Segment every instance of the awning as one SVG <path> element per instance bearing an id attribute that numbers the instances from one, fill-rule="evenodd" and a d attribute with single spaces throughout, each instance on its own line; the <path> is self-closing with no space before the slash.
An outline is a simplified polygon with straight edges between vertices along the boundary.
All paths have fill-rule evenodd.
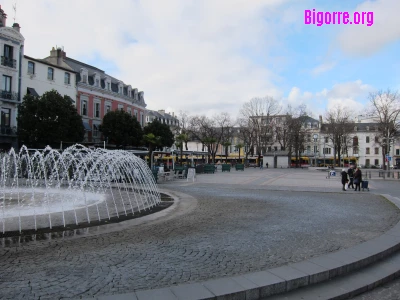
<path id="1" fill-rule="evenodd" d="M 85 131 L 91 131 L 91 128 L 87 122 L 83 122 L 83 125 L 85 129 Z"/>
<path id="2" fill-rule="evenodd" d="M 39 96 L 35 89 L 33 88 L 27 87 L 27 93 L 33 96 L 38 97 L 39 97 Z"/>

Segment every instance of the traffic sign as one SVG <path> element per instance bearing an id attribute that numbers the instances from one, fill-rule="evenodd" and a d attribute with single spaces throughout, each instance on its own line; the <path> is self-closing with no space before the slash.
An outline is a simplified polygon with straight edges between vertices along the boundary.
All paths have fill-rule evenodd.
<path id="1" fill-rule="evenodd" d="M 388 161 L 391 161 L 392 159 L 392 157 L 390 156 L 388 156 Z"/>

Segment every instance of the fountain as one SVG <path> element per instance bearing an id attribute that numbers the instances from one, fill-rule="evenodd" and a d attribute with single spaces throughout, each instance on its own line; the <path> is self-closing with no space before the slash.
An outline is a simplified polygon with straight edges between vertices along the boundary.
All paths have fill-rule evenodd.
<path id="1" fill-rule="evenodd" d="M 82 223 L 89 224 L 93 221 L 97 221 L 131 215 L 146 210 L 160 203 L 160 194 L 152 174 L 145 161 L 129 152 L 121 150 L 107 150 L 99 148 L 92 150 L 81 145 L 75 145 L 61 151 L 47 147 L 42 151 L 32 151 L 23 146 L 18 154 L 13 148 L 6 154 L 0 155 L 0 229 L 1 233 L 31 230 L 36 231 L 43 228 L 66 227 Z"/>

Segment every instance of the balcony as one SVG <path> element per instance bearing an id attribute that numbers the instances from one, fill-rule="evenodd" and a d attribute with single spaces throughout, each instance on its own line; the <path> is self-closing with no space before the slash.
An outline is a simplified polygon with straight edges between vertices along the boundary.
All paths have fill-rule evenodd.
<path id="1" fill-rule="evenodd" d="M 13 68 L 16 68 L 16 61 L 17 60 L 13 59 L 3 56 L 1 56 L 1 65 Z"/>
<path id="2" fill-rule="evenodd" d="M 4 90 L 0 90 L 0 99 L 3 100 L 8 100 L 19 101 L 19 95 L 18 93 Z"/>
<path id="3" fill-rule="evenodd" d="M 17 128 L 8 126 L 2 125 L 1 125 L 0 128 L 0 135 L 16 136 L 16 129 Z"/>

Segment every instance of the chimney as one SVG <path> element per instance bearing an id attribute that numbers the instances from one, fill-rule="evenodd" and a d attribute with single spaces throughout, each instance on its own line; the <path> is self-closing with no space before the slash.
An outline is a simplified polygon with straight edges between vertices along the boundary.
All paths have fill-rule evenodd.
<path id="1" fill-rule="evenodd" d="M 21 28 L 18 23 L 14 23 L 12 27 L 13 27 L 13 29 L 19 32 L 20 32 L 20 28 Z"/>
<path id="2" fill-rule="evenodd" d="M 322 117 L 322 115 L 319 115 L 319 120 L 320 126 L 323 122 Z"/>
<path id="3" fill-rule="evenodd" d="M 1 4 L 0 6 L 0 27 L 6 27 L 6 23 L 7 15 L 6 15 L 1 7 Z"/>
<path id="4" fill-rule="evenodd" d="M 175 117 L 174 112 L 172 112 L 172 117 Z"/>

